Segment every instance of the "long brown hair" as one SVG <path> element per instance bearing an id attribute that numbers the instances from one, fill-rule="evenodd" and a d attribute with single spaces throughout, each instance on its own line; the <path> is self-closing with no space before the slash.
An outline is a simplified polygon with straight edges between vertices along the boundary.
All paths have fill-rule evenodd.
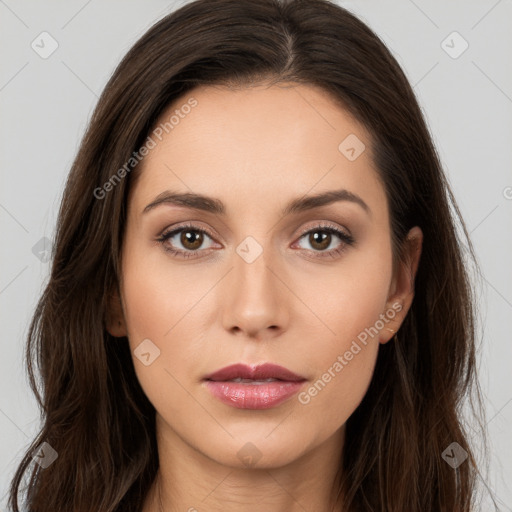
<path id="1" fill-rule="evenodd" d="M 345 450 L 339 468 L 339 491 L 347 511 L 467 512 L 473 510 L 479 469 L 460 415 L 464 397 L 474 397 L 481 408 L 480 391 L 475 377 L 476 357 L 474 301 L 462 246 L 474 260 L 470 243 L 415 96 L 398 63 L 374 32 L 348 11 L 326 0 L 197 0 L 162 18 L 138 41 L 119 64 L 101 96 L 68 177 L 58 219 L 50 279 L 40 299 L 29 329 L 26 356 L 31 385 L 44 417 L 42 428 L 21 462 L 11 484 L 9 506 L 18 512 L 18 497 L 26 471 L 31 475 L 24 492 L 27 509 L 33 512 L 139 512 L 158 469 L 154 410 L 137 381 L 128 343 L 110 336 L 104 325 L 110 293 L 118 287 L 128 193 L 139 168 L 130 159 L 141 148 L 165 107 L 180 97 L 187 98 L 195 86 L 212 84 L 244 87 L 267 82 L 292 82 L 316 85 L 326 91 L 370 131 L 375 162 L 385 187 L 390 210 L 394 257 L 400 257 L 400 247 L 409 228 L 418 225 L 424 233 L 423 250 L 417 274 L 413 304 L 395 340 L 380 347 L 375 373 L 365 398 L 347 422 Z M 32 452 L 45 441 L 59 454 L 57 460 L 45 470 L 32 462 Z M 442 454 L 455 442 L 469 457 L 455 469 Z M 42 387 L 39 391 L 33 364 L 39 371 Z"/>

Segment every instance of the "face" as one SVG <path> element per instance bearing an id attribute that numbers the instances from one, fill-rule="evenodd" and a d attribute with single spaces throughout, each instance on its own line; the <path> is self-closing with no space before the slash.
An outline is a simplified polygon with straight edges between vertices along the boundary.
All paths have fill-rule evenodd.
<path id="1" fill-rule="evenodd" d="M 156 408 L 158 429 L 212 460 L 230 466 L 247 465 L 247 454 L 261 467 L 285 465 L 332 439 L 341 439 L 345 422 L 361 402 L 372 378 L 379 346 L 389 340 L 398 328 L 412 300 L 407 269 L 393 271 L 389 214 L 385 191 L 372 160 L 370 138 L 366 130 L 324 92 L 310 85 L 285 85 L 234 90 L 203 86 L 175 103 L 160 118 L 165 123 L 178 110 L 172 128 L 152 133 L 154 145 L 136 171 L 141 173 L 130 193 L 122 256 L 121 310 L 109 329 L 114 335 L 128 335 L 136 373 L 144 392 Z M 300 378 L 293 383 L 290 378 L 262 383 L 276 369 L 243 382 L 229 382 L 226 375 L 213 383 L 205 377 L 236 362 L 252 367 L 268 362 L 285 368 Z M 196 196 L 207 196 L 211 201 L 192 200 Z"/>

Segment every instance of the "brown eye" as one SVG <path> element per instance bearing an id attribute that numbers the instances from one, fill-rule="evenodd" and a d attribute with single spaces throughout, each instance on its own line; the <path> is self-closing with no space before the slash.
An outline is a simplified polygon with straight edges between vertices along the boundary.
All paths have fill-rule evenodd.
<path id="1" fill-rule="evenodd" d="M 354 244 L 355 240 L 349 233 L 331 225 L 320 225 L 304 232 L 297 243 L 299 247 L 311 253 L 316 257 L 335 257 L 340 255 L 348 247 Z M 305 241 L 309 247 L 302 246 Z"/>
<path id="2" fill-rule="evenodd" d="M 162 234 L 157 240 L 161 243 L 164 249 L 174 255 L 184 257 L 190 257 L 195 256 L 204 251 L 206 252 L 213 247 L 213 239 L 211 235 L 201 228 L 193 226 L 182 226 Z M 205 244 L 209 239 L 210 245 Z"/>
<path id="3" fill-rule="evenodd" d="M 331 242 L 332 234 L 326 231 L 317 230 L 309 233 L 308 240 L 312 247 L 317 250 L 322 251 L 328 248 Z"/>
<path id="4" fill-rule="evenodd" d="M 184 248 L 191 250 L 196 250 L 200 248 L 203 242 L 204 238 L 204 233 L 193 230 L 188 229 L 181 231 L 180 241 Z"/>

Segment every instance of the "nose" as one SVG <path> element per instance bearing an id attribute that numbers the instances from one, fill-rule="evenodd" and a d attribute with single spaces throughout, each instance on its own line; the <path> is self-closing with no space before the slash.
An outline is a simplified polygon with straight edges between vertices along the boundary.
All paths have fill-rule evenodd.
<path id="1" fill-rule="evenodd" d="M 288 304 L 292 295 L 284 283 L 286 280 L 275 261 L 271 262 L 264 251 L 251 262 L 251 258 L 245 259 L 236 252 L 233 256 L 233 268 L 224 281 L 222 295 L 225 299 L 223 303 L 222 321 L 224 329 L 230 333 L 263 340 L 277 336 L 286 330 L 289 317 Z"/>

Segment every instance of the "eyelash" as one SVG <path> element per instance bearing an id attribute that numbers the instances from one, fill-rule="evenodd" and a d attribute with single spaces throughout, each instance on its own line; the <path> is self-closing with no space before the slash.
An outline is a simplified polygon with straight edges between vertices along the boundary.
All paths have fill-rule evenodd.
<path id="1" fill-rule="evenodd" d="M 352 236 L 331 225 L 320 224 L 303 232 L 302 232 L 298 239 L 299 241 L 306 235 L 316 232 L 324 232 L 336 235 L 342 242 L 340 247 L 326 251 L 310 251 L 318 254 L 313 257 L 317 258 L 334 257 L 338 256 L 349 246 L 353 245 L 355 241 Z M 157 240 L 163 247 L 165 251 L 177 257 L 186 258 L 194 257 L 198 253 L 204 250 L 200 249 L 194 250 L 177 250 L 165 245 L 165 242 L 177 234 L 187 230 L 205 234 L 213 239 L 212 234 L 208 231 L 193 224 L 186 224 L 161 234 Z"/>

